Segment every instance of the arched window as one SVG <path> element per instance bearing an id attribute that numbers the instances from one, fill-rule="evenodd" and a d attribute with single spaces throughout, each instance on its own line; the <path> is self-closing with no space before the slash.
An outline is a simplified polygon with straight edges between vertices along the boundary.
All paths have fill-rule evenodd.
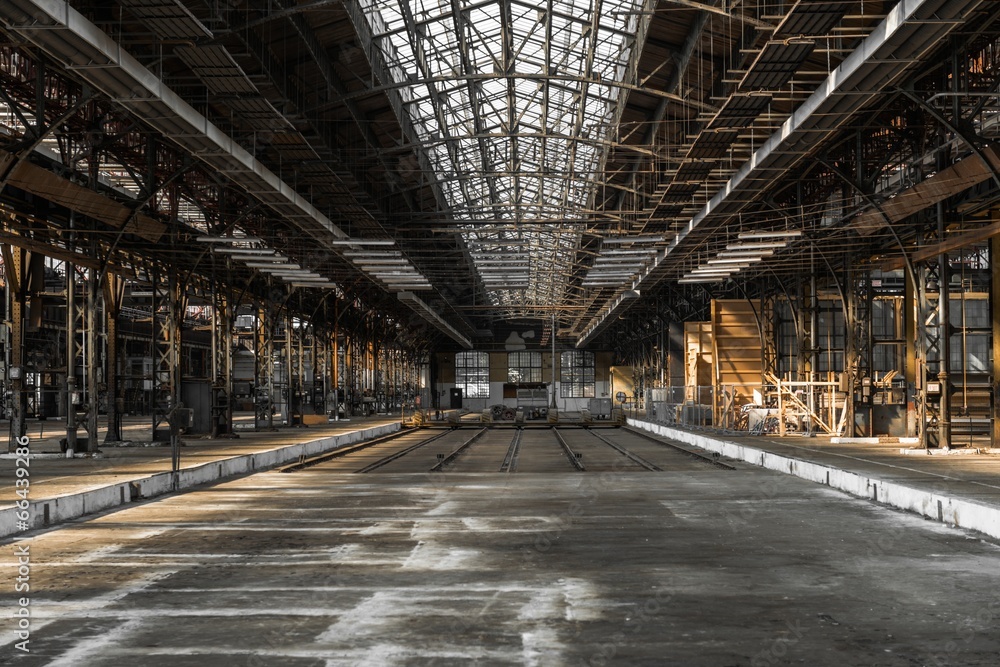
<path id="1" fill-rule="evenodd" d="M 593 352 L 573 350 L 562 352 L 561 357 L 560 394 L 563 398 L 591 398 L 595 396 L 595 357 Z"/>
<path id="2" fill-rule="evenodd" d="M 468 351 L 457 353 L 455 357 L 455 385 L 463 389 L 463 396 L 470 398 L 488 398 L 490 394 L 489 385 L 489 354 L 485 352 Z"/>

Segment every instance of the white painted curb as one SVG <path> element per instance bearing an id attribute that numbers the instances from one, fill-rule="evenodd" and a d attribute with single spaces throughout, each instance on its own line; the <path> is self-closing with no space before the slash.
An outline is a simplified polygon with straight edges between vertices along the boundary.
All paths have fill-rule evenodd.
<path id="1" fill-rule="evenodd" d="M 399 422 L 379 426 L 249 454 L 223 459 L 180 470 L 177 476 L 177 490 L 188 488 L 227 478 L 265 470 L 297 460 L 302 456 L 310 457 L 364 440 L 378 437 L 400 430 Z M 87 491 L 33 501 L 29 505 L 29 530 L 41 528 L 135 501 L 155 497 L 172 491 L 172 472 L 164 472 Z M 17 528 L 16 507 L 0 508 L 0 538 L 7 537 L 24 531 Z"/>
<path id="2" fill-rule="evenodd" d="M 931 490 L 915 488 L 830 466 L 810 462 L 721 439 L 653 423 L 627 418 L 627 425 L 674 440 L 769 469 L 792 475 L 896 508 L 916 513 L 928 518 L 959 527 L 978 531 L 1000 539 L 1000 507 L 993 507 L 941 494 Z"/>

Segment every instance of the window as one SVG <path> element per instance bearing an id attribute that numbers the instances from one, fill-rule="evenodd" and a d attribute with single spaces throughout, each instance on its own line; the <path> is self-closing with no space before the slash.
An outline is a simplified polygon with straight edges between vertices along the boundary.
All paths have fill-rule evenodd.
<path id="1" fill-rule="evenodd" d="M 821 373 L 832 372 L 842 372 L 844 368 L 844 351 L 846 347 L 846 325 L 844 319 L 844 314 L 839 300 L 818 300 L 819 309 L 817 319 L 818 336 L 814 346 L 818 347 L 817 356 L 817 366 L 816 371 Z"/>
<path id="2" fill-rule="evenodd" d="M 595 358 L 593 352 L 579 351 L 566 351 L 561 354 L 561 396 L 565 398 L 589 398 L 595 396 Z"/>
<path id="3" fill-rule="evenodd" d="M 542 362 L 541 352 L 530 352 L 520 351 L 520 352 L 508 352 L 508 383 L 517 383 L 541 382 L 542 378 L 541 374 Z"/>
<path id="4" fill-rule="evenodd" d="M 883 375 L 887 372 L 893 370 L 903 370 L 904 346 L 898 339 L 900 339 L 902 298 L 897 297 L 885 297 L 872 300 L 871 323 L 873 343 L 872 354 L 872 371 Z"/>
<path id="5" fill-rule="evenodd" d="M 464 397 L 473 398 L 488 398 L 490 393 L 489 388 L 489 355 L 485 352 L 474 352 L 457 352 L 455 359 L 455 379 L 456 387 L 462 388 Z"/>

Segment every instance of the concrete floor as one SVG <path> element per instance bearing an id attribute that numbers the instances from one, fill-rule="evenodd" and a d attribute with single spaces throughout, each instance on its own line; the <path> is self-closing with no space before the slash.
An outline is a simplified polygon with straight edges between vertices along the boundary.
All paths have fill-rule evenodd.
<path id="1" fill-rule="evenodd" d="M 141 444 L 123 447 L 102 446 L 98 456 L 66 459 L 59 454 L 59 439 L 66 433 L 53 428 L 54 422 L 29 422 L 28 434 L 32 453 L 43 455 L 31 461 L 31 495 L 33 499 L 50 498 L 91 489 L 103 488 L 117 483 L 171 470 L 171 449 L 168 445 L 148 446 L 152 431 L 149 417 L 126 417 L 124 429 L 128 437 Z M 237 438 L 218 438 L 183 436 L 181 452 L 181 468 L 190 468 L 233 457 L 266 450 L 397 421 L 390 417 L 358 418 L 305 428 L 287 428 L 252 431 L 253 416 L 240 415 L 235 421 Z M 3 442 L 0 467 L 0 508 L 10 506 L 17 500 L 15 482 L 17 478 L 14 456 L 6 453 L 7 442 Z M 0 432 L 4 429 L 5 422 L 0 422 Z"/>
<path id="2" fill-rule="evenodd" d="M 13 600 L 14 545 L 31 547 L 31 654 L 15 652 L 12 621 L 4 623 L 0 661 L 21 665 L 185 667 L 189 665 L 682 665 L 686 666 L 827 665 L 996 665 L 1000 650 L 1000 547 L 977 535 L 907 515 L 799 479 L 743 465 L 733 472 L 708 466 L 661 472 L 606 469 L 602 472 L 351 474 L 340 460 L 293 473 L 270 472 L 155 501 L 18 540 L 3 548 L 1 589 Z M 533 444 L 522 451 L 523 460 L 560 461 Z"/>

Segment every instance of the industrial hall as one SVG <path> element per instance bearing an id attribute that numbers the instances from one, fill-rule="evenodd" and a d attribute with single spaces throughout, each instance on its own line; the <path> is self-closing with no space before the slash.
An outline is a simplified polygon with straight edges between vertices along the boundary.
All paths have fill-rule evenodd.
<path id="1" fill-rule="evenodd" d="M 1000 269 L 1000 24 L 998 0 L 0 0 L 0 430 L 0 665 L 73 667 L 624 666 L 995 667 L 1000 652 Z"/>

